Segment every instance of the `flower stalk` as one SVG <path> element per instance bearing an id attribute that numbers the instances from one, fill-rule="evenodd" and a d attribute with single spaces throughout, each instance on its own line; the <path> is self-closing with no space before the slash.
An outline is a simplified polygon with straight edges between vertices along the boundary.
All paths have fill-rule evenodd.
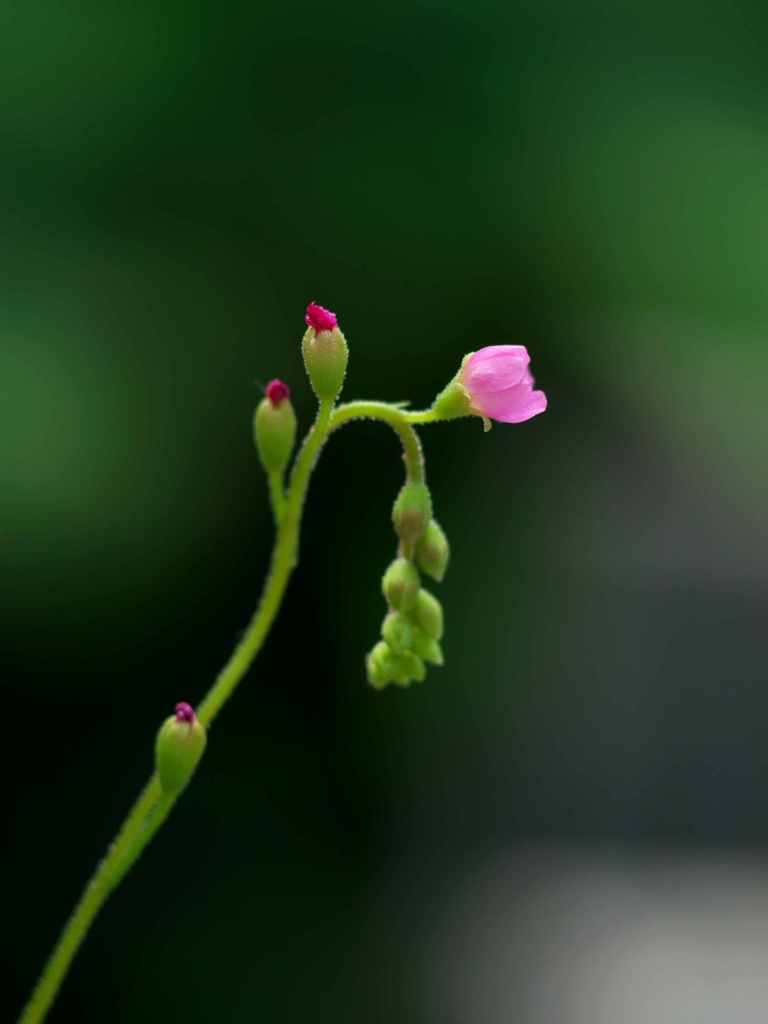
<path id="1" fill-rule="evenodd" d="M 310 480 L 321 449 L 332 432 L 357 419 L 371 419 L 391 427 L 402 444 L 406 481 L 395 505 L 393 521 L 400 540 L 398 556 L 384 575 L 382 586 L 388 606 L 380 640 L 367 657 L 369 682 L 378 690 L 393 682 L 401 687 L 425 678 L 425 662 L 442 665 L 443 612 L 437 598 L 422 589 L 416 564 L 438 581 L 443 577 L 449 557 L 448 539 L 432 518 L 432 498 L 426 486 L 423 450 L 414 426 L 467 414 L 518 422 L 542 411 L 547 404 L 542 392 L 532 392 L 533 380 L 527 370 L 527 352 L 519 346 L 496 346 L 471 355 L 431 409 L 415 412 L 384 402 L 358 401 L 336 406 L 348 361 L 348 347 L 334 313 L 311 302 L 305 317 L 307 328 L 302 344 L 305 367 L 319 403 L 317 415 L 295 459 L 286 488 L 285 475 L 295 446 L 296 422 L 287 385 L 278 380 L 271 381 L 254 417 L 254 440 L 267 478 L 276 527 L 271 563 L 257 608 L 241 639 L 197 709 L 183 702 L 161 727 L 156 744 L 156 768 L 137 799 L 71 915 L 19 1019 L 19 1024 L 39 1024 L 44 1020 L 78 950 L 101 908 L 166 820 L 196 770 L 206 744 L 206 730 L 235 691 L 266 640 L 299 559 L 300 529 Z"/>

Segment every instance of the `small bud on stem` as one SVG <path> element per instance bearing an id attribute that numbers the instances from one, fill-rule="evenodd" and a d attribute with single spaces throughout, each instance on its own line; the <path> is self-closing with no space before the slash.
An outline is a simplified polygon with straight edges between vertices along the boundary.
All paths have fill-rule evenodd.
<path id="1" fill-rule="evenodd" d="M 311 302 L 307 307 L 305 318 L 307 329 L 302 341 L 302 351 L 306 370 L 318 399 L 335 399 L 341 390 L 348 360 L 348 349 L 346 340 L 338 327 L 336 315 L 323 307 Z"/>
<path id="2" fill-rule="evenodd" d="M 406 611 L 415 606 L 420 584 L 419 574 L 413 564 L 408 560 L 402 557 L 394 560 L 387 569 L 382 580 L 382 590 L 387 603 L 393 608 L 400 611 Z"/>
<path id="3" fill-rule="evenodd" d="M 430 492 L 425 483 L 411 480 L 404 484 L 394 505 L 393 512 L 393 522 L 395 530 L 403 544 L 406 555 L 410 556 L 414 546 L 426 529 L 432 517 L 432 504 Z"/>
<path id="4" fill-rule="evenodd" d="M 259 404 L 254 415 L 254 438 L 260 460 L 267 474 L 284 472 L 290 460 L 295 443 L 297 423 L 296 418 L 290 399 L 290 391 L 287 385 L 279 380 L 273 380 L 267 385 L 266 396 Z"/>
<path id="5" fill-rule="evenodd" d="M 436 520 L 432 519 L 416 548 L 416 558 L 420 568 L 438 582 L 443 580 L 448 565 L 450 554 L 450 548 L 446 535 Z"/>
<path id="6" fill-rule="evenodd" d="M 206 732 L 196 715 L 193 708 L 188 703 L 178 703 L 175 709 L 175 714 L 166 719 L 158 733 L 155 750 L 156 768 L 163 790 L 170 795 L 178 793 L 184 788 L 191 778 L 203 753 L 206 743 Z"/>

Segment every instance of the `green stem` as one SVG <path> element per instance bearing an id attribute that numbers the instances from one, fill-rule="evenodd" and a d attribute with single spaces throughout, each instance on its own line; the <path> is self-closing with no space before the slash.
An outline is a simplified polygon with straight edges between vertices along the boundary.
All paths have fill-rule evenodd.
<path id="1" fill-rule="evenodd" d="M 420 440 L 409 423 L 418 421 L 411 418 L 422 414 L 408 413 L 388 403 L 373 401 L 355 401 L 339 406 L 332 416 L 330 430 L 334 430 L 355 419 L 367 418 L 384 422 L 393 428 L 399 436 L 403 446 L 407 472 L 409 479 L 421 482 L 424 478 L 424 463 Z"/>
<path id="2" fill-rule="evenodd" d="M 333 401 L 323 400 L 317 418 L 295 462 L 287 494 L 283 490 L 282 477 L 269 476 L 270 493 L 277 529 L 270 570 L 256 611 L 242 639 L 196 711 L 204 726 L 211 723 L 243 677 L 260 649 L 278 612 L 291 575 L 298 561 L 300 524 L 310 478 L 319 452 L 329 433 L 353 419 L 369 418 L 385 422 L 396 431 L 402 442 L 408 475 L 412 480 L 424 480 L 424 465 L 420 441 L 410 424 L 435 419 L 430 413 L 407 413 L 394 406 L 379 402 L 352 402 L 333 410 Z M 105 858 L 101 861 L 67 923 L 19 1020 L 19 1024 L 40 1024 L 44 1019 L 88 930 L 109 895 L 121 881 L 167 818 L 179 795 L 164 794 L 157 775 L 153 774 L 120 829 Z"/>
<path id="3" fill-rule="evenodd" d="M 141 834 L 148 817 L 161 799 L 161 788 L 157 776 L 153 775 L 126 818 L 117 836 L 86 887 L 81 898 L 69 919 L 30 999 L 20 1018 L 20 1024 L 35 1024 L 43 1020 L 55 997 L 74 956 L 95 917 L 116 883 L 115 879 L 124 875 L 128 868 L 126 855 Z"/>
<path id="4" fill-rule="evenodd" d="M 39 1024 L 44 1020 L 76 953 L 101 907 L 166 819 L 178 796 L 163 794 L 157 775 L 153 774 L 122 826 L 108 853 L 96 870 L 64 929 L 19 1020 L 19 1024 Z M 257 609 L 243 637 L 198 709 L 198 718 L 207 725 L 211 723 L 244 675 L 262 645 L 279 609 L 292 572 L 297 562 L 300 521 L 310 477 L 319 451 L 329 432 L 333 401 L 321 401 L 317 418 L 295 463 L 276 538 L 270 571 Z"/>
<path id="5" fill-rule="evenodd" d="M 419 411 L 404 411 L 403 414 L 409 424 L 425 424 L 442 421 L 445 418 L 438 415 L 431 409 Z"/>
<path id="6" fill-rule="evenodd" d="M 276 527 L 279 527 L 282 516 L 285 501 L 284 484 L 284 475 L 283 471 L 273 471 L 268 474 L 268 481 L 270 500 Z"/>

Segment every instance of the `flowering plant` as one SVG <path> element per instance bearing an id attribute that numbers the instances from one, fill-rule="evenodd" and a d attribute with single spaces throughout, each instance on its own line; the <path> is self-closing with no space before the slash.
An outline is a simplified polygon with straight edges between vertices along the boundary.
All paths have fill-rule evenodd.
<path id="1" fill-rule="evenodd" d="M 348 346 L 334 313 L 312 302 L 306 308 L 302 353 L 309 380 L 318 400 L 318 413 L 289 471 L 296 443 L 297 423 L 287 384 L 276 378 L 269 383 L 253 418 L 255 447 L 267 477 L 276 533 L 272 562 L 257 609 L 240 642 L 196 710 L 186 702 L 178 703 L 157 734 L 153 773 L 91 879 L 65 927 L 20 1018 L 20 1024 L 38 1024 L 43 1021 L 95 916 L 163 823 L 199 765 L 206 746 L 206 730 L 240 682 L 262 646 L 277 615 L 290 578 L 298 562 L 301 519 L 311 475 L 323 444 L 334 431 L 355 419 L 375 419 L 394 429 L 404 450 L 405 480 L 393 506 L 392 519 L 397 541 L 396 557 L 383 573 L 381 585 L 387 607 L 379 640 L 365 658 L 367 677 L 372 688 L 406 687 L 425 678 L 427 665 L 442 666 L 443 612 L 439 599 L 422 586 L 422 573 L 440 583 L 449 562 L 449 542 L 434 515 L 432 496 L 426 482 L 424 456 L 415 426 L 466 416 L 480 416 L 487 431 L 492 420 L 517 424 L 546 410 L 545 393 L 535 390 L 526 348 L 518 345 L 494 345 L 466 355 L 456 376 L 437 397 L 430 410 L 410 411 L 402 405 L 373 401 L 354 401 L 337 406 L 347 366 Z"/>

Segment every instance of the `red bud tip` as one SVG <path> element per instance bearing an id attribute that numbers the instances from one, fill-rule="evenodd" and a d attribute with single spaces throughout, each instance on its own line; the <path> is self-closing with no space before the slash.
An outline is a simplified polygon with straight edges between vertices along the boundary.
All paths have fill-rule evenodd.
<path id="1" fill-rule="evenodd" d="M 307 307 L 305 317 L 305 322 L 308 326 L 313 328 L 316 332 L 333 330 L 337 325 L 337 319 L 336 314 L 315 303 L 311 302 Z"/>
<path id="2" fill-rule="evenodd" d="M 185 702 L 180 702 L 175 707 L 175 713 L 176 721 L 191 724 L 196 720 L 196 716 L 194 710 L 191 705 Z"/>
<path id="3" fill-rule="evenodd" d="M 275 379 L 269 382 L 265 390 L 266 396 L 273 406 L 277 407 L 286 399 L 290 398 L 290 389 L 284 382 L 278 379 Z"/>

